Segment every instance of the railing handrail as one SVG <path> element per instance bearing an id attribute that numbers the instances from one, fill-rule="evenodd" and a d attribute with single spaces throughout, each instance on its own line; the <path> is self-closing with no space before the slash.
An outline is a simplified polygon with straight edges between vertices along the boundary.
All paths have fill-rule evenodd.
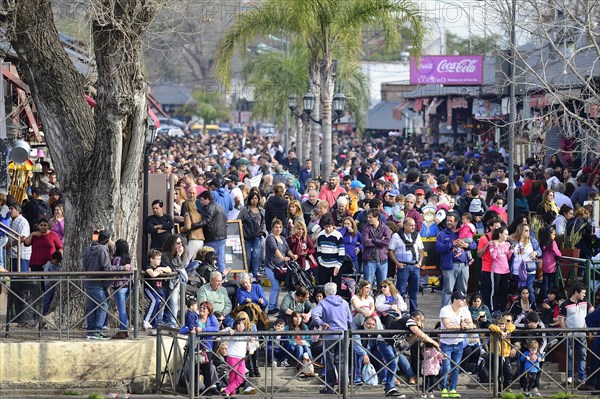
<path id="1" fill-rule="evenodd" d="M 26 237 L 22 235 L 8 226 L 4 225 L 5 224 L 0 223 L 0 231 L 1 231 L 10 236 L 11 238 L 16 239 L 22 239 Z"/>

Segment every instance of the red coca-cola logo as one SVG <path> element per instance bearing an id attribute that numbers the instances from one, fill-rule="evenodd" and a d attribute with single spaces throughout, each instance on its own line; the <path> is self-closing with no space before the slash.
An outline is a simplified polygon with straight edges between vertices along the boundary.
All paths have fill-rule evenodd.
<path id="1" fill-rule="evenodd" d="M 457 62 L 451 62 L 446 59 L 442 59 L 437 66 L 437 73 L 472 73 L 476 72 L 478 60 L 474 59 L 463 59 Z"/>

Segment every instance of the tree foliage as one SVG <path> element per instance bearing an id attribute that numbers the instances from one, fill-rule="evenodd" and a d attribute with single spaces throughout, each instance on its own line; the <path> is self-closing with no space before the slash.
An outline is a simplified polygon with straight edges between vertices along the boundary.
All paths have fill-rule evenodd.
<path id="1" fill-rule="evenodd" d="M 267 0 L 259 6 L 245 13 L 229 28 L 219 45 L 215 67 L 217 77 L 227 85 L 231 78 L 231 60 L 238 49 L 242 55 L 247 48 L 260 39 L 273 35 L 282 35 L 302 42 L 308 52 L 308 62 L 307 67 L 310 85 L 316 97 L 316 104 L 322 104 L 321 109 L 315 109 L 313 116 L 317 119 L 322 119 L 322 126 L 312 125 L 313 135 L 311 139 L 313 145 L 312 156 L 314 166 L 323 163 L 325 174 L 331 170 L 332 150 L 332 103 L 334 87 L 332 64 L 336 51 L 343 52 L 358 59 L 362 49 L 364 29 L 375 25 L 380 29 L 388 45 L 397 45 L 401 38 L 397 25 L 410 25 L 415 50 L 418 54 L 423 41 L 424 31 L 419 12 L 415 4 L 407 0 L 298 0 L 293 2 L 286 0 Z M 318 155 L 318 140 L 321 126 L 323 135 L 323 158 Z"/>

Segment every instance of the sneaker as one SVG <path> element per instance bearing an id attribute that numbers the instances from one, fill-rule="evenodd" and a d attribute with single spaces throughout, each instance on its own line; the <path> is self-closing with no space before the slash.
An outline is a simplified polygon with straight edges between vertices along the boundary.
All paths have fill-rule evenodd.
<path id="1" fill-rule="evenodd" d="M 98 338 L 96 339 L 101 340 L 110 340 L 111 338 L 111 337 L 106 335 L 102 333 L 97 334 Z"/>
<path id="2" fill-rule="evenodd" d="M 152 327 L 151 323 L 150 323 L 146 321 L 144 321 L 143 325 L 144 329 L 149 330 L 153 329 L 152 328 Z"/>
<path id="3" fill-rule="evenodd" d="M 408 379 L 408 384 L 412 385 L 416 384 L 416 378 L 412 377 Z"/>
<path id="4" fill-rule="evenodd" d="M 452 390 L 448 393 L 448 397 L 453 398 L 460 398 L 461 396 L 457 391 L 453 389 L 454 390 Z"/>
<path id="5" fill-rule="evenodd" d="M 448 391 L 445 387 L 444 389 L 442 389 L 441 393 L 441 397 L 444 398 L 448 398 L 449 396 Z"/>
<path id="6" fill-rule="evenodd" d="M 539 392 L 538 388 L 533 388 L 532 391 L 534 393 L 539 393 Z"/>
<path id="7" fill-rule="evenodd" d="M 423 394 L 419 396 L 421 397 L 419 398 L 426 399 L 428 398 L 428 394 Z"/>
<path id="8" fill-rule="evenodd" d="M 568 377 L 567 379 L 567 383 L 570 384 L 572 384 L 573 380 L 572 377 Z"/>
<path id="9" fill-rule="evenodd" d="M 324 388 L 320 390 L 319 391 L 320 394 L 335 394 L 335 393 L 332 389 L 325 387 L 327 388 Z"/>
<path id="10" fill-rule="evenodd" d="M 364 383 L 361 379 L 357 379 L 354 381 L 354 385 L 356 386 L 360 386 L 364 385 Z"/>
<path id="11" fill-rule="evenodd" d="M 289 367 L 289 363 L 287 359 L 284 360 L 280 362 L 280 367 Z"/>
<path id="12" fill-rule="evenodd" d="M 156 329 L 152 329 L 149 333 L 150 336 L 155 336 L 157 335 L 157 331 Z"/>
<path id="13" fill-rule="evenodd" d="M 308 353 L 305 352 L 303 355 L 303 359 L 308 360 L 310 360 Z"/>
<path id="14" fill-rule="evenodd" d="M 257 393 L 257 389 L 256 388 L 252 386 L 248 386 L 243 390 L 243 394 L 246 395 L 252 395 Z"/>
<path id="15" fill-rule="evenodd" d="M 390 397 L 390 396 L 403 398 L 406 395 L 401 395 L 397 388 L 393 387 L 385 391 L 385 396 Z"/>
<path id="16" fill-rule="evenodd" d="M 91 340 L 98 340 L 99 338 L 97 333 L 91 333 L 93 334 L 88 334 L 86 337 L 86 339 Z"/>
<path id="17" fill-rule="evenodd" d="M 431 399 L 435 398 L 435 396 L 433 392 L 431 392 L 428 394 L 428 398 Z"/>

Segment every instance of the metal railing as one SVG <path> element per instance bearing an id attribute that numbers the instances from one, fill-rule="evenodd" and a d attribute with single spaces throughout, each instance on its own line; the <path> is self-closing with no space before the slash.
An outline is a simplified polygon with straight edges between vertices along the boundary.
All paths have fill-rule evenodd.
<path id="1" fill-rule="evenodd" d="M 21 272 L 21 247 L 22 241 L 26 238 L 16 231 L 5 225 L 0 222 L 0 231 L 4 233 L 8 237 L 10 243 L 10 240 L 16 240 L 17 256 L 16 261 L 17 259 L 17 265 L 14 271 L 17 272 Z M 12 250 L 6 250 L 6 264 L 8 264 L 11 258 L 10 253 L 11 255 Z M 8 270 L 14 269 L 12 264 L 10 269 L 9 267 Z M 4 248 L 0 248 L 0 250 L 5 250 Z"/>
<path id="2" fill-rule="evenodd" d="M 262 378 L 246 378 L 229 366 L 214 380 L 206 380 L 214 363 L 205 364 L 202 370 L 184 365 L 199 364 L 198 356 L 203 356 L 203 351 L 229 339 L 231 335 L 227 333 L 205 333 L 180 335 L 176 329 L 160 327 L 157 335 L 156 386 L 158 392 L 186 396 L 191 399 L 215 395 L 213 388 L 224 387 L 225 372 L 240 375 L 244 381 L 242 387 L 253 387 L 259 397 L 273 399 L 285 394 L 290 397 L 299 395 L 304 397 L 320 393 L 319 388 L 330 387 L 334 395 L 344 398 L 377 393 L 383 386 L 356 385 L 354 379 L 361 364 L 359 353 L 366 353 L 379 374 L 388 371 L 394 376 L 397 389 L 402 393 L 417 396 L 426 392 L 421 368 L 423 348 L 416 339 L 406 348 L 398 349 L 396 345 L 401 336 L 410 336 L 410 331 L 370 330 L 356 330 L 343 332 L 329 331 L 306 331 L 307 335 L 319 338 L 313 348 L 317 353 L 312 359 L 312 364 L 335 368 L 338 381 L 333 384 L 317 372 L 314 379 L 303 377 L 304 369 L 301 362 L 285 343 L 298 333 L 288 331 L 242 332 L 233 335 L 256 340 L 259 344 L 257 359 L 263 371 Z M 545 347 L 538 377 L 540 391 L 573 393 L 585 388 L 600 376 L 600 354 L 589 345 L 585 344 L 585 334 L 594 333 L 595 345 L 600 345 L 600 328 L 589 329 L 551 329 L 517 330 L 506 339 L 489 340 L 493 334 L 489 330 L 453 331 L 426 331 L 431 337 L 474 334 L 479 337 L 484 354 L 476 359 L 470 359 L 478 353 L 473 351 L 456 362 L 447 357 L 448 376 L 455 369 L 462 377 L 459 381 L 459 387 L 477 391 L 478 397 L 497 397 L 503 393 L 518 389 L 518 384 L 523 384 L 528 372 L 521 358 L 527 349 L 516 343 L 536 339 L 553 344 Z M 510 383 L 499 378 L 501 367 L 499 357 L 489 353 L 498 353 L 489 345 L 505 343 L 513 352 Z M 581 343 L 590 370 L 583 382 L 578 380 L 575 364 L 578 359 L 573 350 L 565 350 Z M 382 334 L 383 347 L 392 348 L 392 359 L 372 347 L 363 347 L 360 340 L 367 335 Z M 276 350 L 287 358 L 293 366 L 297 361 L 301 366 L 288 373 L 271 365 L 275 357 Z M 407 378 L 402 380 L 398 372 L 400 364 L 409 364 L 416 377 L 416 384 L 409 383 Z M 562 370 L 567 370 L 570 362 L 573 366 L 573 379 L 569 383 L 563 372 L 550 369 L 557 366 Z M 472 371 L 487 370 L 487 381 L 482 381 Z M 439 383 L 444 377 L 441 373 L 434 378 L 433 385 L 439 392 Z M 332 354 L 340 354 L 339 362 L 333 361 Z M 251 356 L 248 352 L 243 360 L 251 362 Z M 469 360 L 476 360 L 474 370 Z M 406 357 L 406 361 L 400 361 L 402 356 Z"/>
<path id="3" fill-rule="evenodd" d="M 588 295 L 587 296 L 588 301 L 595 307 L 597 306 L 595 295 L 600 289 L 600 261 L 593 261 L 589 259 L 562 256 L 557 258 L 557 265 L 554 284 L 558 288 L 570 293 L 570 289 L 580 282 L 586 286 Z"/>

